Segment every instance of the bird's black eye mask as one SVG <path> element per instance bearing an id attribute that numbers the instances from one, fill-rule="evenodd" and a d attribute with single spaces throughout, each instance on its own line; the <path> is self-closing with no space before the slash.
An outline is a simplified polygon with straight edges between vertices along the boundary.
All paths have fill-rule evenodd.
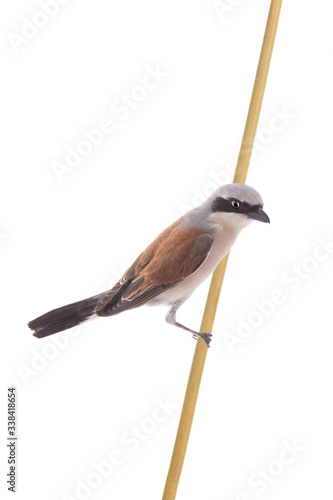
<path id="1" fill-rule="evenodd" d="M 238 199 L 232 197 L 228 198 L 219 197 L 213 201 L 211 208 L 212 212 L 220 212 L 239 213 L 243 214 L 256 213 L 262 208 L 262 205 L 252 205 L 246 202 L 243 202 Z"/>

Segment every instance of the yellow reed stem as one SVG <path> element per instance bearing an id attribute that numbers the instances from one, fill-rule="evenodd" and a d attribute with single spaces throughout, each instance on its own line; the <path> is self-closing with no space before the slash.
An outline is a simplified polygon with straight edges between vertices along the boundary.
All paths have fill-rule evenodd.
<path id="1" fill-rule="evenodd" d="M 279 18 L 282 0 L 271 0 L 270 8 L 255 80 L 237 164 L 233 182 L 245 183 L 251 156 L 262 104 Z M 175 443 L 165 486 L 162 500 L 175 500 L 189 438 L 197 400 L 203 371 L 208 349 L 203 339 L 198 339 L 195 350 L 189 377 Z M 215 270 L 213 274 L 200 329 L 200 332 L 212 333 L 215 316 L 229 255 L 228 253 Z"/>

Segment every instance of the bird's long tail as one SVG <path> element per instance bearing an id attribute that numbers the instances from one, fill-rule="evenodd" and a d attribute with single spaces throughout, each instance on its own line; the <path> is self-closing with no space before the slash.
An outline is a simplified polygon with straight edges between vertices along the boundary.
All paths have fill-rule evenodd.
<path id="1" fill-rule="evenodd" d="M 104 297 L 105 293 L 103 293 L 84 300 L 80 301 L 52 310 L 29 322 L 28 325 L 34 331 L 33 335 L 39 338 L 45 337 L 78 325 L 86 320 L 93 315 L 96 304 Z"/>

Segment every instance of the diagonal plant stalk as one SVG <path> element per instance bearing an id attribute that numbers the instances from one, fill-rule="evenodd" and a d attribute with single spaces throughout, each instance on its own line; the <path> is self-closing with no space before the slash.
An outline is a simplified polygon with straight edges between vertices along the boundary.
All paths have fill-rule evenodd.
<path id="1" fill-rule="evenodd" d="M 269 13 L 252 94 L 238 159 L 233 182 L 238 183 L 245 183 L 249 166 L 263 99 L 280 13 L 282 0 L 271 0 Z M 188 443 L 203 371 L 208 349 L 205 341 L 199 338 L 196 345 L 184 400 L 176 438 L 162 500 L 174 500 L 176 495 Z M 227 254 L 214 271 L 209 290 L 201 325 L 200 332 L 212 333 L 212 331 L 221 290 L 228 260 L 229 254 Z"/>

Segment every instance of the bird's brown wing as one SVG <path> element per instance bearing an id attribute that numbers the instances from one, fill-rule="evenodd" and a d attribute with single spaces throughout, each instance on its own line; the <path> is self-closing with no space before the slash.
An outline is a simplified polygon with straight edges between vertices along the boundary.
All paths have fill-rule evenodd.
<path id="1" fill-rule="evenodd" d="M 100 316 L 115 315 L 125 310 L 137 307 L 146 303 L 168 289 L 173 287 L 192 274 L 200 267 L 210 252 L 213 242 L 213 238 L 203 230 L 190 227 L 184 229 L 181 218 L 171 225 L 156 238 L 136 260 L 119 281 L 97 304 L 94 312 Z"/>

